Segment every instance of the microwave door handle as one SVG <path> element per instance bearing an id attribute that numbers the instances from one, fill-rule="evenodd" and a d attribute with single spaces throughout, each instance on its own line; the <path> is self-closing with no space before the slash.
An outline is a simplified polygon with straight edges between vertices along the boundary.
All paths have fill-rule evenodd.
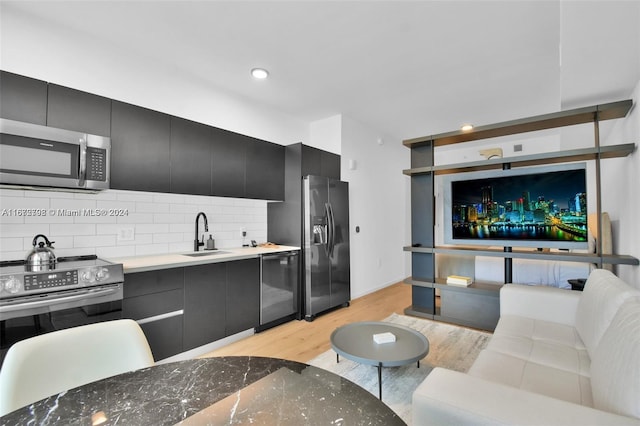
<path id="1" fill-rule="evenodd" d="M 87 166 L 86 162 L 87 152 L 87 146 L 86 137 L 82 137 L 79 142 L 80 151 L 79 166 L 79 170 L 78 187 L 84 187 L 86 182 Z"/>

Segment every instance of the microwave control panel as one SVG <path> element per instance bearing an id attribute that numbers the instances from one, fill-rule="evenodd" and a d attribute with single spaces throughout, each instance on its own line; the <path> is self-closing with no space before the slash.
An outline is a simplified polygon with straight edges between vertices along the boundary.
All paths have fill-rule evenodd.
<path id="1" fill-rule="evenodd" d="M 107 150 L 105 149 L 93 147 L 87 147 L 87 172 L 86 179 L 94 181 L 106 181 L 107 177 Z"/>

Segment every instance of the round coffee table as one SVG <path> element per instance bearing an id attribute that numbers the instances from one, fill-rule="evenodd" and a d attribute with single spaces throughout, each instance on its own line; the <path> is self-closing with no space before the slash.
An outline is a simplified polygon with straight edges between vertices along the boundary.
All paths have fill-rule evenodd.
<path id="1" fill-rule="evenodd" d="M 340 354 L 349 359 L 363 364 L 376 366 L 378 370 L 379 398 L 382 399 L 382 367 L 394 367 L 416 362 L 419 369 L 421 359 L 429 353 L 429 342 L 424 335 L 408 327 L 384 322 L 356 322 L 339 327 L 331 334 L 330 341 L 338 363 Z M 395 342 L 385 343 L 375 343 L 373 335 L 389 332 L 395 336 Z"/>

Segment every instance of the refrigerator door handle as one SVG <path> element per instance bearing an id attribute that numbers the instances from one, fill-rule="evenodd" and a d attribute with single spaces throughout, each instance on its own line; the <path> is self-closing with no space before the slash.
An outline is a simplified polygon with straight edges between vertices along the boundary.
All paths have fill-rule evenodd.
<path id="1" fill-rule="evenodd" d="M 328 217 L 329 219 L 328 224 L 330 232 L 329 233 L 329 256 L 332 257 L 334 252 L 335 244 L 335 223 L 332 206 L 329 202 L 328 205 Z"/>
<path id="2" fill-rule="evenodd" d="M 331 257 L 332 247 L 333 229 L 331 221 L 332 219 L 330 203 L 325 203 L 325 212 L 326 224 L 325 226 L 327 238 L 326 237 L 325 252 L 328 257 Z"/>

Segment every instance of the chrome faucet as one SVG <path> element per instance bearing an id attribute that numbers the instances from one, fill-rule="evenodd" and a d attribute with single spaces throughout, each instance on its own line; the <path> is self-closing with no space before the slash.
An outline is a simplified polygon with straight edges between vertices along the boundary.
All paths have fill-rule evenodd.
<path id="1" fill-rule="evenodd" d="M 199 212 L 196 217 L 195 222 L 195 228 L 194 247 L 194 251 L 199 251 L 199 247 L 204 245 L 204 233 L 202 238 L 202 242 L 201 243 L 198 239 L 198 225 L 200 216 L 202 216 L 204 219 L 205 232 L 208 232 L 208 221 L 206 216 L 204 212 Z"/>

